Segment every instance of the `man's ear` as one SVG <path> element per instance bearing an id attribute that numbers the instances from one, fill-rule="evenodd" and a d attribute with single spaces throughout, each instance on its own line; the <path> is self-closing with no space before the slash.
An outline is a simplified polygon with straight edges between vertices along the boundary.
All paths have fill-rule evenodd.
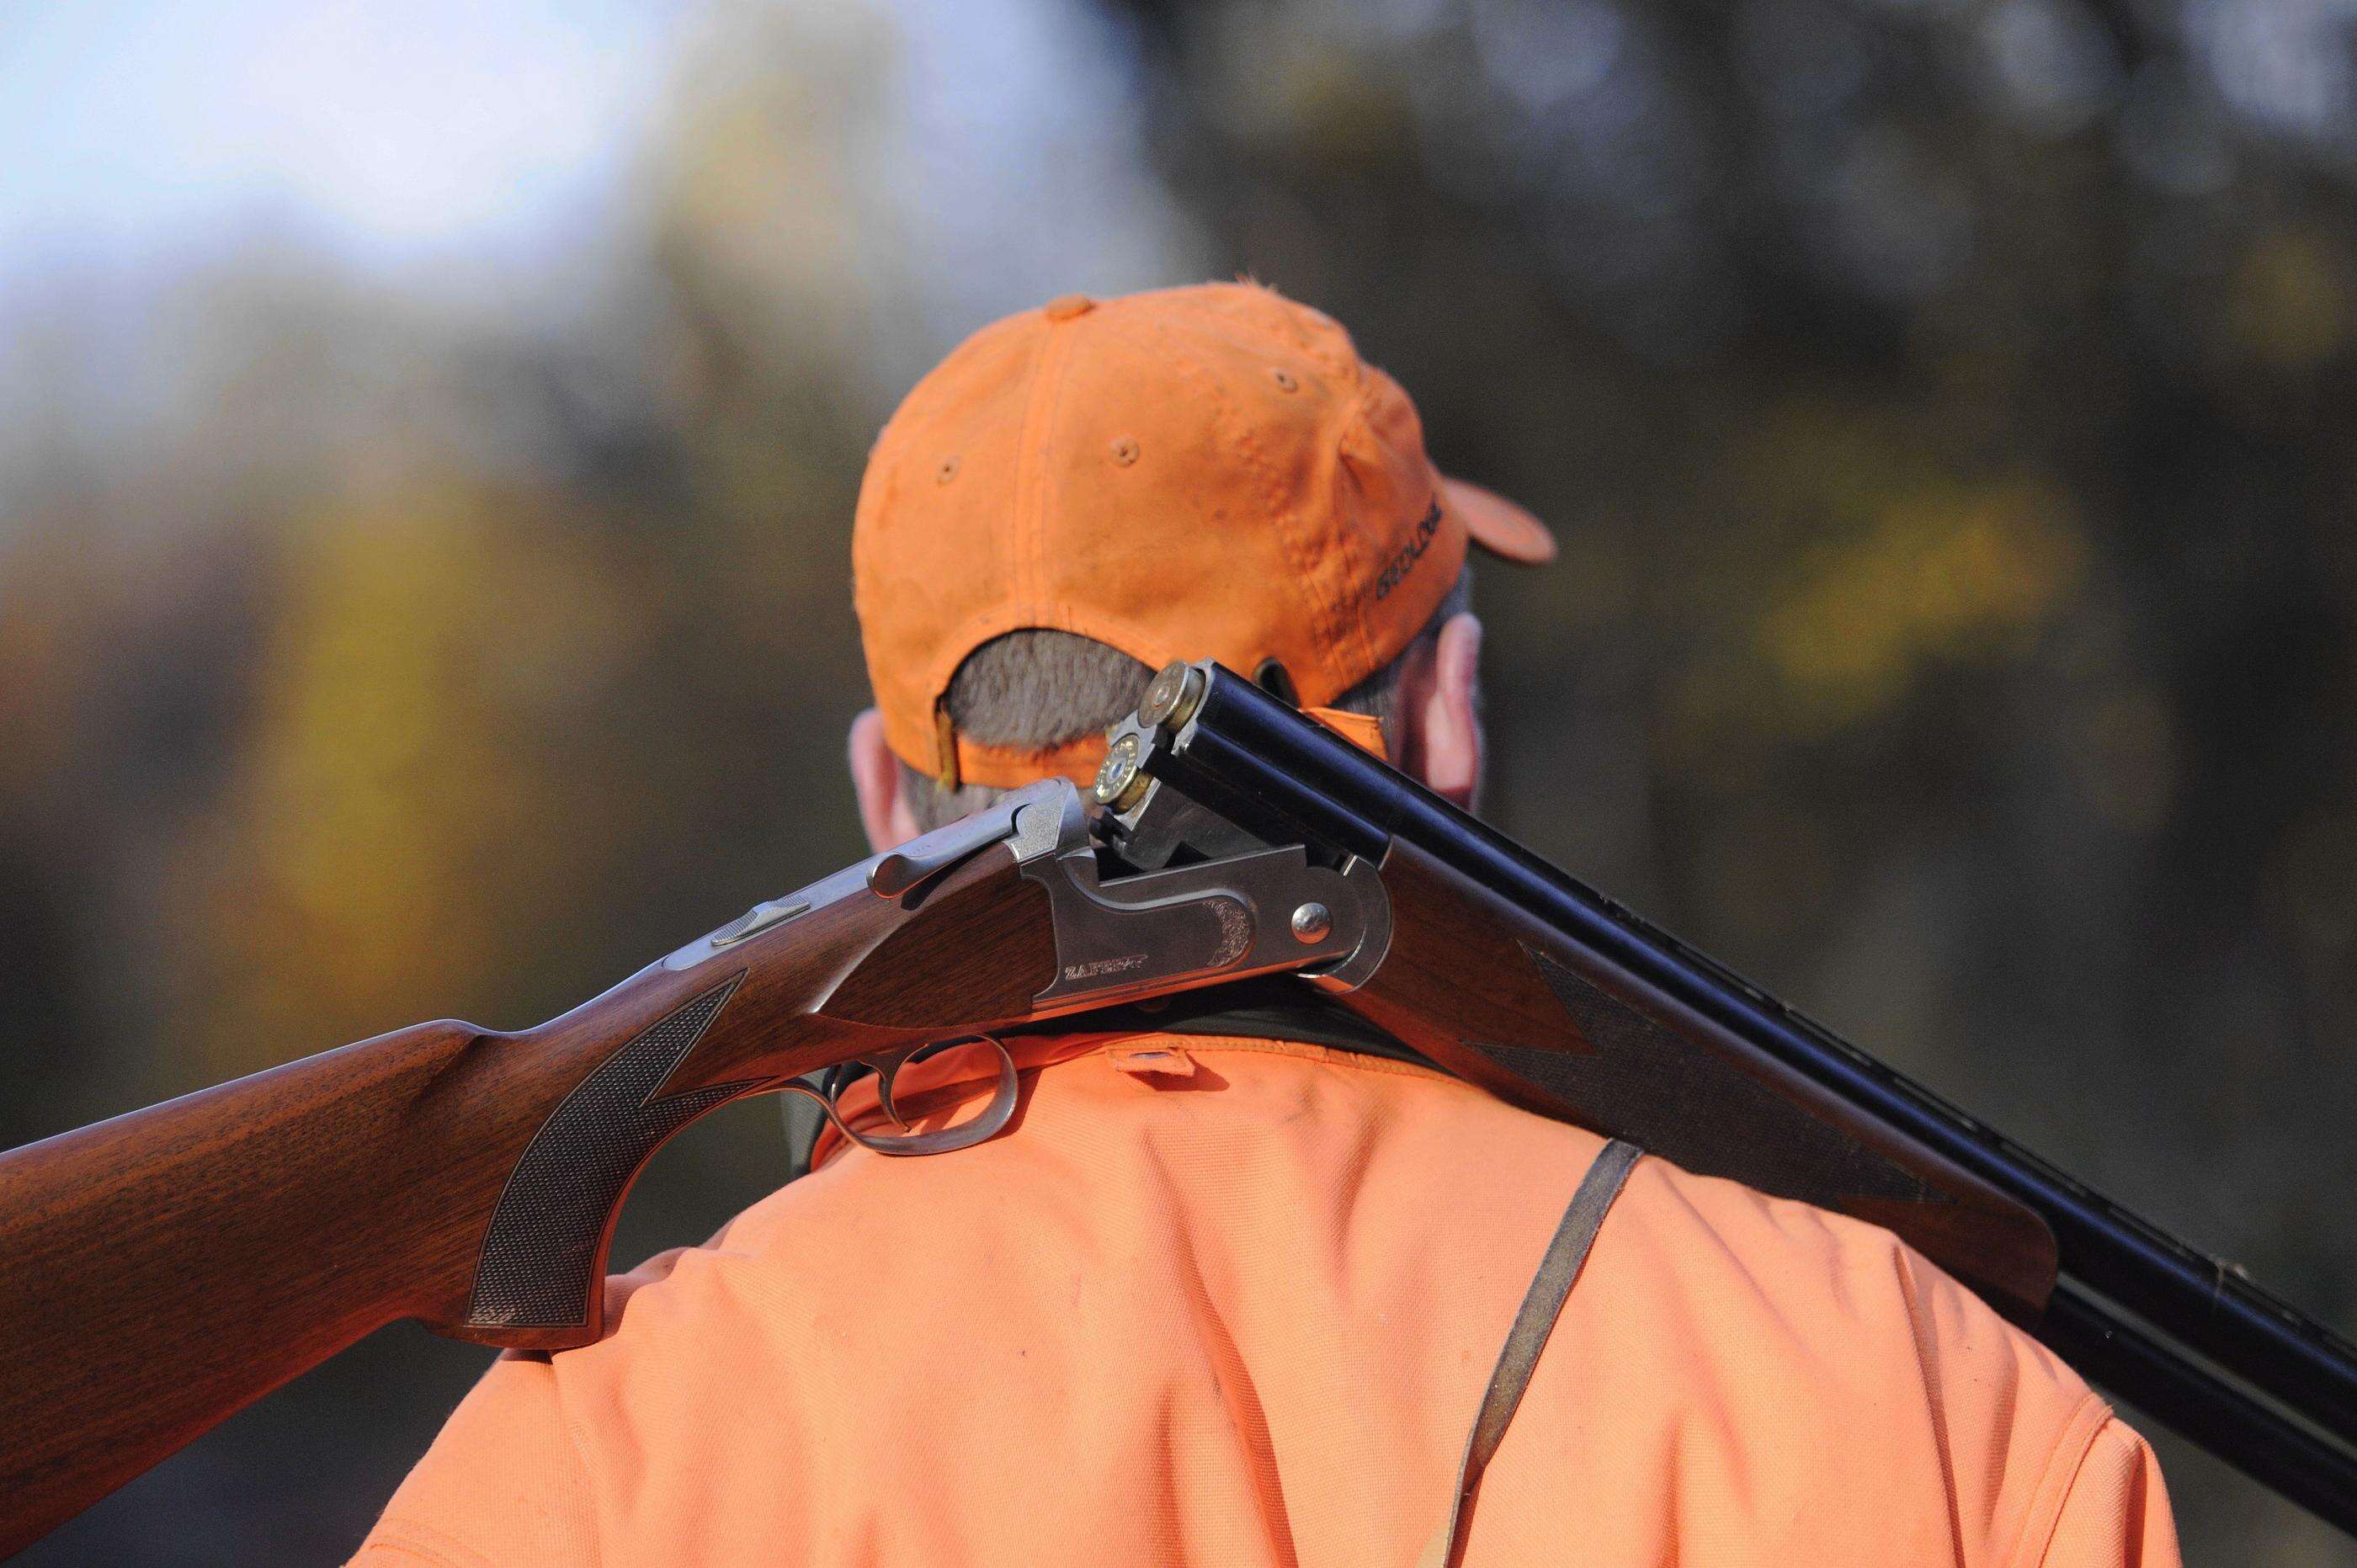
<path id="1" fill-rule="evenodd" d="M 1482 628 L 1471 613 L 1458 613 L 1442 625 L 1427 663 L 1405 674 L 1400 693 L 1405 725 L 1402 767 L 1438 794 L 1464 810 L 1473 810 L 1482 776 L 1484 747 L 1477 704 L 1478 664 Z"/>
<path id="2" fill-rule="evenodd" d="M 849 769 L 866 834 L 874 852 L 882 853 L 918 836 L 920 830 L 907 802 L 901 763 L 886 743 L 880 713 L 871 707 L 856 715 L 849 731 L 847 749 Z"/>

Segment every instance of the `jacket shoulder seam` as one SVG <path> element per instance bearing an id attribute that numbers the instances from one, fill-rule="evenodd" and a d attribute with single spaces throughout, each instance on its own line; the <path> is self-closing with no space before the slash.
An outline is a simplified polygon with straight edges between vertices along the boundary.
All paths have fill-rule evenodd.
<path id="1" fill-rule="evenodd" d="M 2042 1568 L 2066 1504 L 2096 1440 L 2114 1419 L 2114 1412 L 2101 1396 L 2090 1390 L 2082 1399 L 2050 1453 L 2016 1549 L 2007 1560 L 2029 1568 Z"/>

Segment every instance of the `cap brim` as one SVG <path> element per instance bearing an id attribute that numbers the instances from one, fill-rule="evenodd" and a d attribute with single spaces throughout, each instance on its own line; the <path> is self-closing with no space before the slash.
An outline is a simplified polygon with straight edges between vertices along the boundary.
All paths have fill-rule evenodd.
<path id="1" fill-rule="evenodd" d="M 1463 520 L 1472 541 L 1501 558 L 1524 564 L 1542 564 L 1555 560 L 1558 548 L 1553 533 L 1532 513 L 1498 494 L 1470 483 L 1441 475 L 1437 480 L 1447 507 Z"/>

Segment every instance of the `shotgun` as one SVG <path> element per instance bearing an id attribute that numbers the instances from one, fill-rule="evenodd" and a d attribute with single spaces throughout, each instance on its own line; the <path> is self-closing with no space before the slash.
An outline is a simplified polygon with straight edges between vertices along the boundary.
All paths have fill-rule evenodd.
<path id="1" fill-rule="evenodd" d="M 0 1554 L 19 1549 L 273 1389 L 395 1319 L 486 1345 L 558 1349 L 597 1338 L 612 1225 L 638 1170 L 672 1134 L 723 1102 L 766 1090 L 810 1094 L 853 1141 L 888 1155 L 944 1153 L 1000 1133 L 1017 1109 L 1021 1085 L 1001 1036 L 1097 1009 L 1255 977 L 1293 975 L 1450 1070 L 1520 1105 L 1628 1139 L 1681 1165 L 1884 1224 L 2099 1381 L 2345 1530 L 2357 1530 L 2357 1350 L 2245 1280 L 2094 1194 L 1232 672 L 1210 662 L 1168 666 L 1110 736 L 1105 765 L 1087 795 L 1055 779 L 1008 794 L 989 809 L 748 911 L 548 1024 L 510 1034 L 444 1020 L 380 1036 L 0 1155 Z M 996 1053 L 996 1086 L 965 1119 L 892 1093 L 901 1068 L 949 1047 Z M 847 1122 L 833 1096 L 857 1069 L 875 1071 L 883 1122 Z"/>

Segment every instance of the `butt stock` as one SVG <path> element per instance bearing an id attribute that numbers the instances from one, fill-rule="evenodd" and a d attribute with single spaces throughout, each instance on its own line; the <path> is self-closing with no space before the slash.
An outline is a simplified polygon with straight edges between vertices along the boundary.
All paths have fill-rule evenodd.
<path id="1" fill-rule="evenodd" d="M 0 1553 L 17 1550 L 239 1409 L 391 1320 L 432 1313 L 464 1295 L 469 1262 L 466 1224 L 487 1215 L 503 1173 L 497 1162 L 565 1092 L 556 1073 L 539 1095 L 491 1100 L 445 1090 L 485 1075 L 498 1037 L 450 1022 L 421 1025 L 13 1151 L 0 1159 L 0 1310 L 8 1365 L 0 1400 Z"/>
<path id="2" fill-rule="evenodd" d="M 386 1324 L 414 1317 L 440 1334 L 495 1346 L 559 1348 L 594 1341 L 603 1328 L 602 1283 L 615 1219 L 634 1177 L 661 1144 L 717 1104 L 841 1061 L 888 1055 L 994 1018 L 1017 1018 L 1054 975 L 1045 896 L 1003 849 L 980 854 L 895 897 L 877 897 L 845 873 L 747 936 L 716 932 L 545 1026 L 509 1034 L 447 1021 L 406 1028 L 5 1153 L 0 1169 L 0 1556 L 18 1550 L 248 1404 Z"/>

